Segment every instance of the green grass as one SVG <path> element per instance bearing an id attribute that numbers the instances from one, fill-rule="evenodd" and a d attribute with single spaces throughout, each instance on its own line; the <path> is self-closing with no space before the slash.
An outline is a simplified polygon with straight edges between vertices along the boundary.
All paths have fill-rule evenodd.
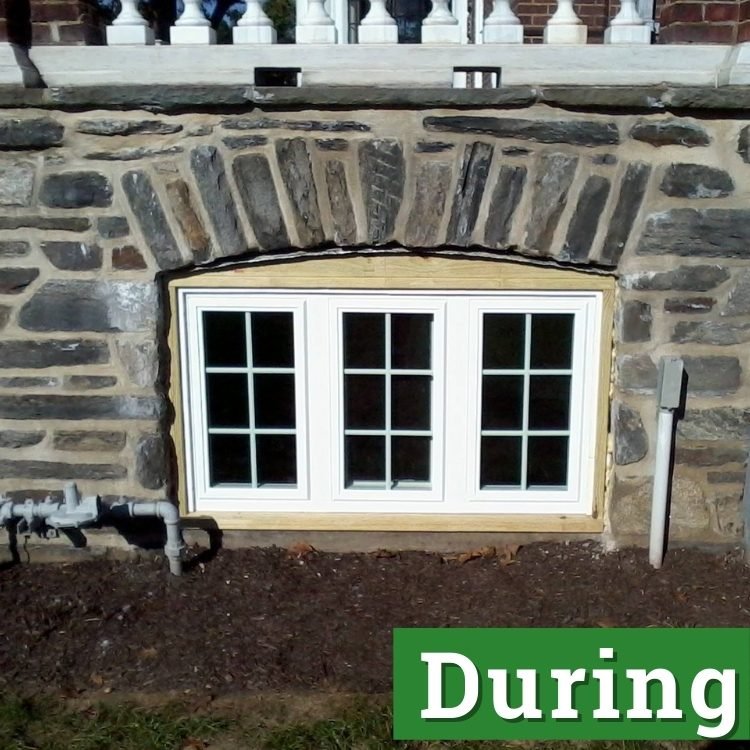
<path id="1" fill-rule="evenodd" d="M 531 748 L 542 750 L 676 750 L 699 747 L 699 743 L 600 742 L 582 743 L 552 742 L 537 743 L 469 742 L 396 742 L 391 739 L 392 726 L 390 708 L 368 698 L 357 698 L 328 718 L 300 720 L 291 716 L 295 711 L 284 710 L 284 696 L 271 696 L 269 703 L 236 704 L 231 708 L 219 706 L 198 712 L 182 704 L 175 703 L 159 708 L 148 708 L 112 701 L 73 708 L 53 699 L 24 699 L 12 696 L 0 696 L 0 750 L 199 750 L 204 747 L 210 750 L 439 750 L 515 750 Z"/>

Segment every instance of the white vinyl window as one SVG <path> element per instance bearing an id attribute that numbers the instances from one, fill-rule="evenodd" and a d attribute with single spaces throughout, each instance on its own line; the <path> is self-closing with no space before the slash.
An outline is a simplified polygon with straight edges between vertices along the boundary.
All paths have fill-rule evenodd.
<path id="1" fill-rule="evenodd" d="M 592 509 L 601 307 L 601 292 L 504 292 L 221 290 L 186 288 L 178 292 L 189 509 L 193 511 L 352 512 L 501 514 L 506 513 L 589 514 Z"/>

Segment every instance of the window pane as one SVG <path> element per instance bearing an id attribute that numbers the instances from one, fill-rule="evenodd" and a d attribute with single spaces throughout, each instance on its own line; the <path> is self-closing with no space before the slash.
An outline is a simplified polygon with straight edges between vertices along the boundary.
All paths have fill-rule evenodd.
<path id="1" fill-rule="evenodd" d="M 251 471 L 249 435 L 235 435 L 211 434 L 209 438 L 209 450 L 210 482 L 212 486 L 224 483 L 250 484 L 252 482 Z"/>
<path id="2" fill-rule="evenodd" d="M 428 314 L 399 314 L 391 315 L 391 368 L 396 369 L 431 369 L 432 320 L 433 316 Z"/>
<path id="3" fill-rule="evenodd" d="M 345 429 L 385 429 L 385 377 L 380 375 L 346 375 L 345 380 Z"/>
<path id="4" fill-rule="evenodd" d="M 206 374 L 207 382 L 208 427 L 249 427 L 248 397 L 248 385 L 247 376 L 243 373 L 210 373 Z"/>
<path id="5" fill-rule="evenodd" d="M 367 436 L 347 436 L 345 446 L 345 485 L 349 487 L 358 482 L 385 482 L 385 436 Z"/>
<path id="6" fill-rule="evenodd" d="M 267 484 L 296 484 L 297 480 L 296 463 L 296 438 L 292 435 L 257 435 L 256 440 L 256 460 L 259 486 Z"/>
<path id="7" fill-rule="evenodd" d="M 411 437 L 397 436 L 392 438 L 392 470 L 391 475 L 393 484 L 412 481 L 425 482 L 430 482 L 430 459 L 431 439 L 427 437 Z"/>
<path id="8" fill-rule="evenodd" d="M 486 436 L 481 438 L 480 476 L 480 489 L 495 486 L 521 486 L 521 437 L 492 437 Z"/>
<path id="9" fill-rule="evenodd" d="M 565 375 L 561 376 L 530 376 L 529 418 L 529 430 L 566 430 L 569 426 L 570 398 L 570 376 Z"/>
<path id="10" fill-rule="evenodd" d="M 548 486 L 565 487 L 567 483 L 568 437 L 554 437 L 536 436 L 528 439 L 528 486 Z"/>
<path id="11" fill-rule="evenodd" d="M 254 383 L 255 426 L 259 428 L 269 428 L 273 427 L 290 428 L 295 428 L 295 408 L 294 375 L 290 374 L 254 374 Z"/>
<path id="12" fill-rule="evenodd" d="M 203 315 L 203 322 L 205 349 L 205 361 L 207 367 L 243 367 L 247 365 L 246 349 L 245 312 L 205 311 Z"/>
<path id="13" fill-rule="evenodd" d="M 532 319 L 531 350 L 531 368 L 550 369 L 556 368 L 563 369 L 570 368 L 572 360 L 573 314 L 533 314 Z"/>
<path id="14" fill-rule="evenodd" d="M 521 430 L 523 425 L 523 376 L 509 376 L 483 375 L 482 403 L 482 429 L 489 430 Z"/>
<path id="15" fill-rule="evenodd" d="M 293 316 L 292 312 L 253 312 L 251 317 L 253 366 L 258 367 L 294 367 Z"/>
<path id="16" fill-rule="evenodd" d="M 411 429 L 429 430 L 431 425 L 431 416 L 430 412 L 431 376 L 400 376 L 394 375 L 391 379 L 391 422 L 392 429 Z"/>
<path id="17" fill-rule="evenodd" d="M 520 369 L 524 368 L 525 316 L 520 314 L 483 314 L 483 369 Z"/>
<path id="18" fill-rule="evenodd" d="M 378 313 L 344 313 L 343 319 L 344 337 L 344 368 L 383 368 L 385 364 L 385 315 Z"/>

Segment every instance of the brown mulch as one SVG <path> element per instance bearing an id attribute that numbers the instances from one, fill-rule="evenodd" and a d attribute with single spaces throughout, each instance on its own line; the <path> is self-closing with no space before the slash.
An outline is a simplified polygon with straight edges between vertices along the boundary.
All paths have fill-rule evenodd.
<path id="1" fill-rule="evenodd" d="M 360 692 L 388 692 L 391 678 L 391 631 L 392 627 L 523 626 L 605 627 L 626 626 L 750 626 L 750 572 L 737 552 L 721 555 L 693 550 L 669 551 L 663 570 L 651 570 L 644 549 L 605 554 L 595 543 L 530 545 L 515 553 L 515 548 L 484 549 L 458 559 L 423 553 L 321 554 L 301 545 L 291 549 L 220 550 L 214 559 L 192 566 L 181 579 L 169 575 L 161 559 L 138 562 L 91 562 L 62 565 L 18 565 L 0 571 L 0 688 L 22 692 L 49 689 L 72 695 L 88 692 L 177 691 L 216 695 L 237 691 L 325 689 Z"/>

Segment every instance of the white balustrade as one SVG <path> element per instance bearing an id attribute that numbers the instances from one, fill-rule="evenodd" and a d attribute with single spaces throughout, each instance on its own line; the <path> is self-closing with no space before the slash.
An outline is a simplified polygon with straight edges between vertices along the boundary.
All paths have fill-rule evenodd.
<path id="1" fill-rule="evenodd" d="M 448 0 L 433 0 L 431 13 L 422 21 L 422 43 L 429 44 L 457 44 L 461 42 L 461 31 L 458 20 L 452 13 L 448 5 Z"/>
<path id="2" fill-rule="evenodd" d="M 153 45 L 155 41 L 154 31 L 140 14 L 137 8 L 137 0 L 122 0 L 120 13 L 110 26 L 106 30 L 107 45 Z"/>
<path id="3" fill-rule="evenodd" d="M 337 40 L 337 33 L 334 21 L 325 9 L 324 0 L 307 0 L 307 11 L 301 21 L 296 24 L 296 42 L 303 44 L 335 44 Z"/>
<path id="4" fill-rule="evenodd" d="M 620 10 L 616 16 L 611 20 L 610 25 L 605 31 L 604 42 L 611 44 L 651 44 L 651 30 L 639 13 L 634 0 L 622 0 Z"/>
<path id="5" fill-rule="evenodd" d="M 216 44 L 216 34 L 202 10 L 200 0 L 184 0 L 184 10 L 181 16 L 170 29 L 170 44 Z"/>
<path id="6" fill-rule="evenodd" d="M 266 14 L 259 0 L 247 0 L 246 11 L 233 29 L 233 43 L 238 44 L 275 44 L 277 39 L 276 31 L 271 20 Z"/>
<path id="7" fill-rule="evenodd" d="M 551 44 L 587 44 L 587 28 L 575 12 L 573 5 L 573 0 L 557 0 L 557 9 L 546 25 L 544 31 L 544 42 Z"/>
<path id="8" fill-rule="evenodd" d="M 484 43 L 493 44 L 499 43 L 503 44 L 508 43 L 518 44 L 523 43 L 524 30 L 520 20 L 513 11 L 510 4 L 510 0 L 494 0 L 492 12 L 484 21 L 484 27 L 482 33 L 482 39 Z"/>
<path id="9" fill-rule="evenodd" d="M 384 0 L 371 0 L 371 6 L 367 15 L 361 22 L 358 28 L 358 40 L 360 44 L 373 44 L 398 43 L 398 30 L 396 22 L 388 12 Z"/>

